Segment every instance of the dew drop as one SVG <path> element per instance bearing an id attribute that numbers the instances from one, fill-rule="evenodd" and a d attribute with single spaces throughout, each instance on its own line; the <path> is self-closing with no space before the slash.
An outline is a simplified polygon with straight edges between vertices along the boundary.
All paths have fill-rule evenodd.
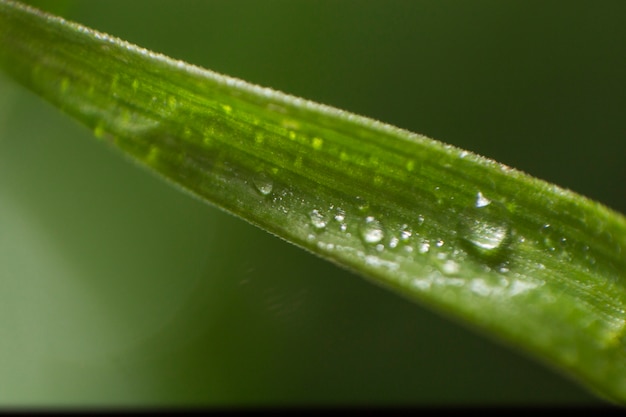
<path id="1" fill-rule="evenodd" d="M 499 255 L 508 245 L 510 240 L 511 234 L 510 226 L 506 220 L 507 212 L 506 208 L 501 204 L 487 199 L 480 191 L 477 195 L 474 207 L 465 211 L 462 215 L 462 219 L 459 225 L 459 235 L 465 242 L 469 244 L 469 249 L 476 254 L 486 257 L 491 257 Z"/>
<path id="2" fill-rule="evenodd" d="M 411 237 L 413 233 L 406 224 L 403 224 L 400 229 L 400 233 L 399 238 L 402 242 L 407 242 Z"/>
<path id="3" fill-rule="evenodd" d="M 427 239 L 420 244 L 418 249 L 419 253 L 424 254 L 429 252 L 430 250 L 430 243 Z"/>
<path id="4" fill-rule="evenodd" d="M 361 227 L 361 236 L 366 243 L 373 244 L 379 243 L 383 239 L 384 235 L 383 229 L 381 224 L 375 217 L 371 216 L 367 216 Z"/>
<path id="5" fill-rule="evenodd" d="M 313 209 L 309 214 L 310 221 L 314 228 L 318 230 L 322 230 L 326 227 L 328 222 L 325 215 L 317 209 Z"/>
<path id="6" fill-rule="evenodd" d="M 257 173 L 253 179 L 254 185 L 260 194 L 267 196 L 272 192 L 273 188 L 273 182 L 267 173 L 262 171 Z"/>
<path id="7" fill-rule="evenodd" d="M 338 222 L 343 222 L 345 219 L 346 214 L 344 210 L 342 208 L 338 207 L 337 207 L 335 211 L 334 219 Z"/>

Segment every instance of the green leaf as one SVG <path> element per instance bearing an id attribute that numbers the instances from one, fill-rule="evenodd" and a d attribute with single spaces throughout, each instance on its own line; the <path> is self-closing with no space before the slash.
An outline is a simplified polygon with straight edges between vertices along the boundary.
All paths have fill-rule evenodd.
<path id="1" fill-rule="evenodd" d="M 623 403 L 626 396 L 624 344 L 626 221 L 623 216 L 581 196 L 479 156 L 385 124 L 210 72 L 148 51 L 78 25 L 8 1 L 0 1 L 0 66 L 12 77 L 90 127 L 96 135 L 185 190 L 284 239 L 358 273 L 409 298 L 422 302 L 535 354 L 538 358 L 560 367 L 601 394 Z"/>

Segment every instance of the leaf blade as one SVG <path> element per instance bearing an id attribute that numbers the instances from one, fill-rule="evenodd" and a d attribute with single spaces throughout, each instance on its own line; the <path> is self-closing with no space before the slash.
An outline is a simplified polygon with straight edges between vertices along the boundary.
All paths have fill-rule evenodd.
<path id="1" fill-rule="evenodd" d="M 480 157 L 380 123 L 261 88 L 177 62 L 61 20 L 30 13 L 10 3 L 3 3 L 0 31 L 3 67 L 16 77 L 139 160 L 194 193 L 298 245 L 366 275 L 407 295 L 469 320 L 548 357 L 583 378 L 604 386 L 604 390 L 623 397 L 623 366 L 620 351 L 624 306 L 623 272 L 624 218 L 593 202 Z"/>

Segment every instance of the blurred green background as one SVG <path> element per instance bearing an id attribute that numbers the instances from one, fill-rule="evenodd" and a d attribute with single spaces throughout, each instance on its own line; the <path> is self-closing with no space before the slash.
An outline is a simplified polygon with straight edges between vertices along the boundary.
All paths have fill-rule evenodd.
<path id="1" fill-rule="evenodd" d="M 346 405 L 598 403 L 598 399 L 568 379 L 529 358 L 321 260 L 181 192 L 133 164 L 92 137 L 92 133 L 1 76 L 0 87 L 0 406 L 69 405 Z M 30 3 L 153 50 L 262 85 L 359 113 L 468 149 L 599 200 L 617 210 L 626 213 L 624 115 L 626 108 L 626 3 L 622 1 L 473 0 L 232 0 L 226 1 L 174 0 L 42 0 Z"/>

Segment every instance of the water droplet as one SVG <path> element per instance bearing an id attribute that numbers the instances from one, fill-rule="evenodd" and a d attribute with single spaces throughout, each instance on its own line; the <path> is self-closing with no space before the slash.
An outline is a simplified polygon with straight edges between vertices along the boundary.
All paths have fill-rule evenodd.
<path id="1" fill-rule="evenodd" d="M 372 216 L 367 216 L 361 227 L 361 235 L 364 241 L 371 244 L 378 243 L 383 239 L 384 235 L 383 229 L 381 223 Z"/>
<path id="2" fill-rule="evenodd" d="M 442 247 L 445 243 L 446 242 L 441 239 L 439 239 L 438 241 L 437 239 L 436 246 L 438 247 Z"/>
<path id="3" fill-rule="evenodd" d="M 399 239 L 403 242 L 407 242 L 411 237 L 413 232 L 410 230 L 407 224 L 403 224 L 400 229 L 400 234 Z"/>
<path id="4" fill-rule="evenodd" d="M 335 214 L 334 219 L 338 222 L 343 222 L 345 219 L 346 214 L 344 210 L 342 208 L 338 207 L 335 210 Z"/>
<path id="5" fill-rule="evenodd" d="M 430 243 L 428 240 L 424 240 L 419 246 L 419 247 L 418 251 L 422 254 L 428 253 L 430 250 Z"/>
<path id="6" fill-rule="evenodd" d="M 511 234 L 510 226 L 506 220 L 507 212 L 505 207 L 501 204 L 485 198 L 479 191 L 474 207 L 462 213 L 462 219 L 460 223 L 458 232 L 460 236 L 465 242 L 469 244 L 469 249 L 474 253 L 482 256 L 491 257 L 502 254 L 502 250 L 508 246 L 510 240 Z"/>
<path id="7" fill-rule="evenodd" d="M 314 228 L 318 230 L 322 230 L 326 227 L 328 222 L 325 215 L 317 209 L 313 209 L 309 214 L 310 221 Z"/>
<path id="8" fill-rule="evenodd" d="M 424 223 L 425 219 L 423 215 L 418 215 L 417 220 L 418 225 L 420 226 Z"/>
<path id="9" fill-rule="evenodd" d="M 254 185 L 258 191 L 263 195 L 267 196 L 272 192 L 273 188 L 273 182 L 270 176 L 262 171 L 257 173 L 253 179 Z"/>
<path id="10" fill-rule="evenodd" d="M 389 247 L 393 249 L 397 247 L 400 241 L 398 237 L 393 236 L 390 240 L 389 245 Z"/>

